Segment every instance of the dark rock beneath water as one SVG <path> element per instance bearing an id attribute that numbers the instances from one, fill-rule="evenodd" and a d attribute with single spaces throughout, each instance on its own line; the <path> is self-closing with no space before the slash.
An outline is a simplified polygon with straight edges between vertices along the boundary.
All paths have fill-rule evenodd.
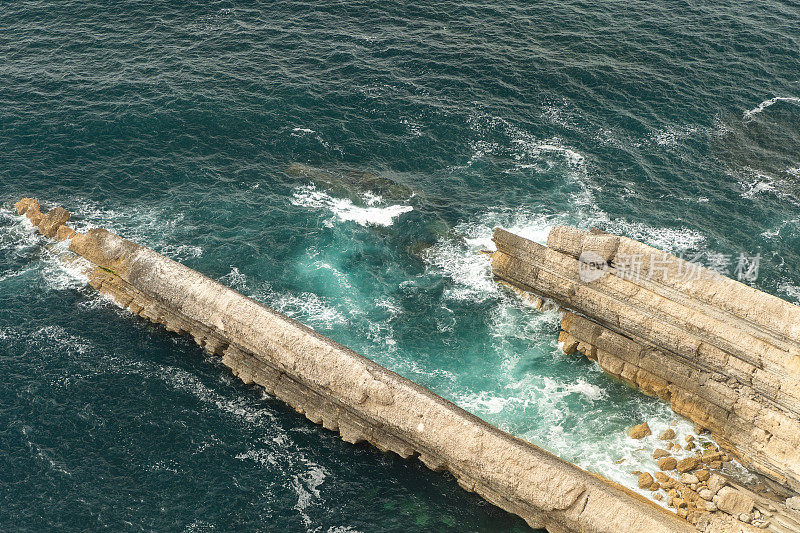
<path id="1" fill-rule="evenodd" d="M 394 202 L 407 201 L 414 195 L 414 191 L 406 185 L 370 172 L 346 170 L 340 171 L 325 170 L 300 163 L 293 163 L 286 169 L 286 173 L 292 176 L 308 178 L 317 186 L 327 190 L 337 196 L 349 198 L 355 203 L 365 203 L 364 194 L 369 193 L 379 196 L 386 202 Z"/>
<path id="2" fill-rule="evenodd" d="M 420 261 L 423 260 L 427 251 L 428 250 L 433 247 L 434 243 L 423 241 L 417 241 L 406 247 L 407 253 L 412 257 Z"/>

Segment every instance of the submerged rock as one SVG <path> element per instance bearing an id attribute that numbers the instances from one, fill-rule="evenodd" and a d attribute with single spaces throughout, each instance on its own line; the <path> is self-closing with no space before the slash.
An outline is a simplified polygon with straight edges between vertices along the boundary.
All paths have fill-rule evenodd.
<path id="1" fill-rule="evenodd" d="M 414 191 L 406 185 L 370 172 L 347 170 L 342 171 L 321 169 L 301 163 L 292 163 L 286 170 L 287 174 L 296 177 L 303 177 L 312 181 L 315 185 L 328 191 L 337 196 L 349 198 L 355 203 L 365 203 L 364 195 L 369 193 L 379 196 L 386 202 L 396 202 L 407 201 L 414 195 Z"/>
<path id="2" fill-rule="evenodd" d="M 434 243 L 425 241 L 417 241 L 406 247 L 407 253 L 412 257 L 420 261 L 423 260 L 427 251 L 434 246 Z"/>

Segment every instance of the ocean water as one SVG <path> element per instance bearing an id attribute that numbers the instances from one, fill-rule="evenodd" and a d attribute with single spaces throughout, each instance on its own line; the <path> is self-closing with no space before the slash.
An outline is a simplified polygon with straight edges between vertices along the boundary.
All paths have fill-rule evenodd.
<path id="1" fill-rule="evenodd" d="M 647 419 L 655 433 L 675 423 L 680 435 L 692 430 L 666 407 L 608 378 L 591 363 L 557 350 L 558 313 L 538 313 L 493 283 L 484 254 L 498 225 L 542 242 L 554 223 L 601 227 L 679 254 L 761 255 L 756 287 L 797 303 L 800 291 L 800 5 L 793 1 L 717 2 L 566 1 L 552 4 L 492 0 L 480 4 L 439 2 L 218 1 L 199 2 L 0 2 L 0 482 L 0 530 L 304 531 L 338 533 L 386 531 L 526 531 L 524 522 L 461 490 L 452 478 L 365 446 L 352 446 L 236 378 L 192 343 L 135 317 L 89 290 L 79 271 L 58 261 L 65 247 L 48 243 L 11 209 L 22 195 L 71 210 L 76 228 L 105 227 L 172 257 L 318 330 L 521 438 L 633 488 L 635 469 L 650 466 L 654 440 L 629 441 L 624 429 Z"/>

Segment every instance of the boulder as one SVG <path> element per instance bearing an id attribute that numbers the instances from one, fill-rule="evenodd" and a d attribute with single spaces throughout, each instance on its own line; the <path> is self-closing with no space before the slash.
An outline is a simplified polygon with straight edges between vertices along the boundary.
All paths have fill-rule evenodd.
<path id="1" fill-rule="evenodd" d="M 652 455 L 653 459 L 657 460 L 663 457 L 667 457 L 671 455 L 667 450 L 660 449 L 656 449 Z"/>
<path id="2" fill-rule="evenodd" d="M 796 496 L 795 497 L 791 497 L 789 498 L 785 501 L 785 505 L 790 509 L 800 511 L 800 497 Z"/>
<path id="3" fill-rule="evenodd" d="M 694 474 L 700 482 L 704 482 L 709 480 L 710 474 L 711 473 L 707 470 L 697 470 Z"/>
<path id="4" fill-rule="evenodd" d="M 685 473 L 695 469 L 699 462 L 698 458 L 694 457 L 689 457 L 681 460 L 677 462 L 676 467 L 677 470 L 682 473 Z"/>
<path id="5" fill-rule="evenodd" d="M 62 225 L 56 230 L 55 240 L 62 241 L 67 240 L 72 238 L 76 233 L 73 229 L 66 225 Z"/>
<path id="6" fill-rule="evenodd" d="M 670 428 L 661 433 L 662 434 L 658 437 L 662 440 L 670 440 L 674 439 L 676 435 L 674 430 Z"/>
<path id="7" fill-rule="evenodd" d="M 649 489 L 654 482 L 653 477 L 648 473 L 641 473 L 638 477 L 638 484 L 639 488 L 645 489 Z"/>
<path id="8" fill-rule="evenodd" d="M 693 484 L 697 484 L 699 482 L 698 478 L 694 475 L 689 473 L 684 473 L 681 477 L 680 479 L 681 483 L 689 485 Z"/>
<path id="9" fill-rule="evenodd" d="M 39 209 L 39 203 L 37 199 L 31 198 L 23 198 L 15 204 L 15 208 L 18 214 L 21 215 L 25 214 L 30 207 L 35 207 L 37 212 Z"/>
<path id="10" fill-rule="evenodd" d="M 714 494 L 710 489 L 706 488 L 699 491 L 699 495 L 703 500 L 710 501 L 713 499 Z"/>
<path id="11" fill-rule="evenodd" d="M 719 509 L 729 514 L 736 516 L 743 514 L 749 514 L 754 505 L 753 499 L 741 492 L 731 487 L 726 486 L 720 489 L 717 494 L 715 501 Z"/>
<path id="12" fill-rule="evenodd" d="M 48 212 L 38 224 L 39 230 L 43 235 L 49 238 L 55 237 L 58 228 L 70 218 L 70 212 L 61 207 L 56 207 Z"/>
<path id="13" fill-rule="evenodd" d="M 25 215 L 31 222 L 34 226 L 38 226 L 41 221 L 44 217 L 44 214 L 40 211 L 40 207 L 38 201 L 34 202 L 36 203 L 29 204 L 25 210 Z"/>
<path id="14" fill-rule="evenodd" d="M 718 474 L 712 474 L 708 481 L 708 488 L 715 494 L 728 483 L 725 478 Z"/>
<path id="15" fill-rule="evenodd" d="M 648 424 L 645 422 L 631 428 L 628 432 L 628 436 L 633 439 L 641 439 L 652 434 Z"/>
<path id="16" fill-rule="evenodd" d="M 677 460 L 673 457 L 664 457 L 659 459 L 657 463 L 660 470 L 664 471 L 673 470 L 677 467 Z"/>

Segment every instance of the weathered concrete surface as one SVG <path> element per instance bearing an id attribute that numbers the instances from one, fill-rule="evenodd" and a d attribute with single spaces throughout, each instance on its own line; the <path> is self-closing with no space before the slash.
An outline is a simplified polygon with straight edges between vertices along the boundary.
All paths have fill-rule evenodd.
<path id="1" fill-rule="evenodd" d="M 555 301 L 568 312 L 563 317 L 561 338 L 565 351 L 577 350 L 596 361 L 608 372 L 649 393 L 670 402 L 674 410 L 713 432 L 717 441 L 751 468 L 792 489 L 800 488 L 800 307 L 703 268 L 690 277 L 684 274 L 695 267 L 680 259 L 625 237 L 567 227 L 554 227 L 546 247 L 497 228 L 494 237 L 498 250 L 491 259 L 495 277 L 517 288 Z M 620 258 L 640 257 L 637 274 L 620 270 Z M 587 266 L 585 257 L 601 258 L 600 270 Z"/>
<path id="2" fill-rule="evenodd" d="M 189 334 L 209 352 L 221 355 L 224 363 L 245 382 L 259 384 L 316 423 L 339 432 L 347 442 L 367 441 L 384 451 L 392 450 L 403 457 L 417 456 L 432 470 L 449 470 L 466 490 L 475 491 L 491 503 L 524 518 L 532 527 L 543 527 L 552 532 L 685 532 L 694 530 L 688 523 L 626 489 L 580 469 L 477 418 L 444 399 L 298 323 L 178 263 L 101 228 L 72 236 L 69 249 L 93 263 L 89 284 L 141 316 L 164 325 L 170 331 Z M 27 199 L 18 203 L 18 212 L 41 214 L 37 202 Z"/>

